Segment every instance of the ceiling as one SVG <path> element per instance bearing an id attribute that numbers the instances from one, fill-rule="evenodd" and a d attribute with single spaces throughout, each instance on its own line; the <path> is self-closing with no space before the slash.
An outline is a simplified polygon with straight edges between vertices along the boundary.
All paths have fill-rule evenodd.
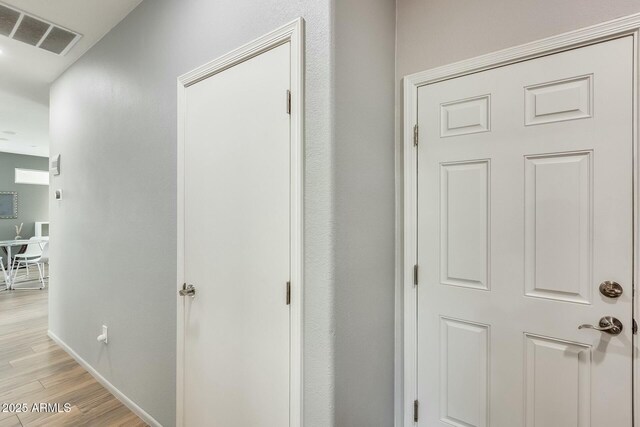
<path id="1" fill-rule="evenodd" d="M 41 156 L 49 156 L 48 121 L 49 87 L 52 82 L 136 7 L 143 0 L 0 0 L 0 2 L 39 18 L 83 35 L 65 56 L 61 56 L 0 35 L 0 126 L 0 151 Z"/>

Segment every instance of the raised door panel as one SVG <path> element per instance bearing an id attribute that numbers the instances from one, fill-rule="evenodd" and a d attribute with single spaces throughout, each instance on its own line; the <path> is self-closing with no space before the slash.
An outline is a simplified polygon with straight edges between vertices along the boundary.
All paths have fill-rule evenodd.
<path id="1" fill-rule="evenodd" d="M 489 160 L 447 163 L 441 165 L 441 227 L 440 231 L 441 249 L 441 284 L 489 290 L 489 260 L 490 256 L 489 245 Z"/>
<path id="2" fill-rule="evenodd" d="M 525 333 L 525 405 L 526 427 L 590 427 L 591 359 L 591 347 L 588 345 Z"/>
<path id="3" fill-rule="evenodd" d="M 490 95 L 486 95 L 477 97 L 445 103 L 441 104 L 440 109 L 441 127 L 440 136 L 445 137 L 485 132 L 490 130 Z"/>
<path id="4" fill-rule="evenodd" d="M 593 76 L 589 75 L 531 86 L 525 88 L 525 106 L 526 110 L 525 125 L 532 125 L 587 118 L 592 117 L 593 102 L 592 98 Z"/>
<path id="5" fill-rule="evenodd" d="M 448 318 L 440 317 L 440 347 L 441 351 L 440 364 L 441 383 L 440 387 L 440 418 L 443 422 L 458 427 L 487 427 L 488 421 L 489 359 L 489 325 Z"/>
<path id="6" fill-rule="evenodd" d="M 592 151 L 531 156 L 525 157 L 525 294 L 529 296 L 568 302 L 587 303 L 591 301 L 592 241 Z"/>

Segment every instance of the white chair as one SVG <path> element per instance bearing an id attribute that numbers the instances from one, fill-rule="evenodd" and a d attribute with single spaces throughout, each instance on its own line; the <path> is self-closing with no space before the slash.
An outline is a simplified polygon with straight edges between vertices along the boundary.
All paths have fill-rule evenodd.
<path id="1" fill-rule="evenodd" d="M 2 257 L 0 257 L 0 269 L 2 272 L 2 278 L 4 282 L 3 281 L 5 288 L 7 285 L 7 273 L 5 269 Z"/>
<path id="2" fill-rule="evenodd" d="M 13 281 L 14 285 L 17 275 L 18 270 L 22 264 L 28 269 L 30 265 L 34 265 L 38 268 L 39 276 L 39 280 L 42 285 L 38 288 L 19 288 L 22 289 L 45 289 L 45 271 L 46 265 L 49 261 L 49 242 L 45 242 L 40 255 L 38 258 L 33 258 L 20 260 L 16 266 Z"/>
<path id="3" fill-rule="evenodd" d="M 16 254 L 13 258 L 13 266 L 16 272 L 21 264 L 25 264 L 27 269 L 26 273 L 26 277 L 30 277 L 29 263 L 24 263 L 21 261 L 32 260 L 38 258 L 42 255 L 43 250 L 41 244 L 42 243 L 29 243 L 25 252 L 21 254 Z M 37 237 L 33 237 L 29 240 L 41 239 Z"/>

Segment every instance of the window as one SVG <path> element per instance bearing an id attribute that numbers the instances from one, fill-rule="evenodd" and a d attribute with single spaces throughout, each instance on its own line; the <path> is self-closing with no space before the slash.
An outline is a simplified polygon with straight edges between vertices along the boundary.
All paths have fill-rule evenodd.
<path id="1" fill-rule="evenodd" d="M 49 185 L 49 172 L 47 171 L 15 168 L 15 183 L 19 184 Z"/>

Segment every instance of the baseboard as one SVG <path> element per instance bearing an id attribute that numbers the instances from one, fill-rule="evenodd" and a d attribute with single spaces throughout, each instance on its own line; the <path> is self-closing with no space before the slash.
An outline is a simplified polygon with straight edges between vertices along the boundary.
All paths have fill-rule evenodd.
<path id="1" fill-rule="evenodd" d="M 162 425 L 118 389 L 93 368 L 92 366 L 83 359 L 58 337 L 54 333 L 49 330 L 47 335 L 54 341 L 82 366 L 90 374 L 103 386 L 135 414 L 152 427 L 162 427 Z"/>

